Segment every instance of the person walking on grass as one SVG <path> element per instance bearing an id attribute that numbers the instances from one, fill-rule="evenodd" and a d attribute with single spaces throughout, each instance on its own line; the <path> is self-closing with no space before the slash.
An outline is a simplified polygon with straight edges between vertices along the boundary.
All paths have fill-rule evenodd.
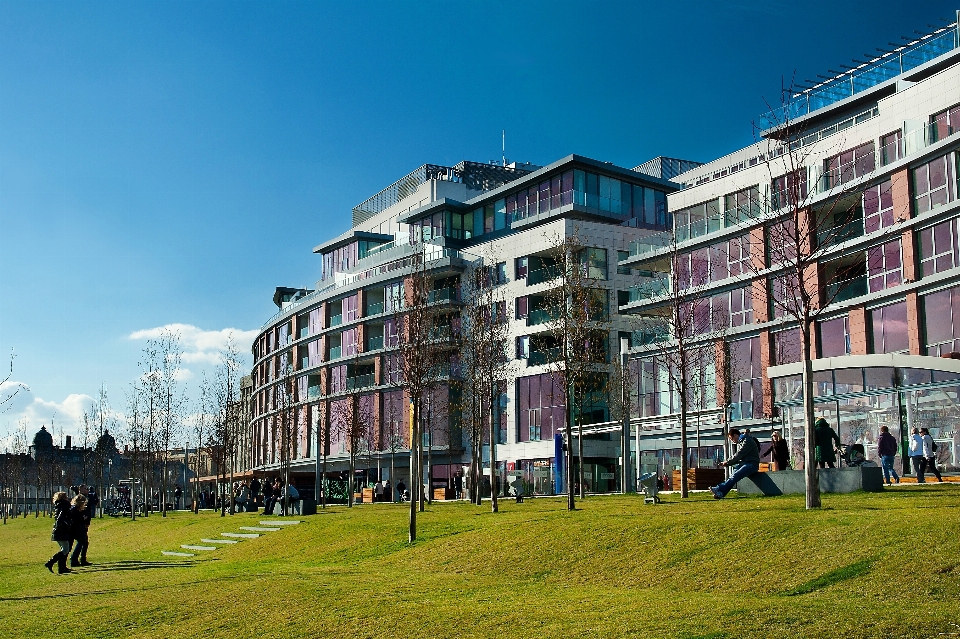
<path id="1" fill-rule="evenodd" d="M 880 457 L 884 476 L 885 484 L 891 485 L 891 475 L 894 482 L 899 483 L 900 479 L 894 468 L 894 460 L 898 447 L 896 439 L 890 434 L 888 426 L 882 426 L 880 435 L 877 441 L 877 450 Z"/>
<path id="2" fill-rule="evenodd" d="M 927 472 L 928 470 L 934 474 L 939 482 L 944 482 L 936 464 L 936 445 L 931 436 L 927 428 L 922 428 L 920 432 L 921 436 L 923 458 L 922 463 L 923 473 Z"/>
<path id="3" fill-rule="evenodd" d="M 918 428 L 914 427 L 912 431 L 909 446 L 909 453 L 912 465 L 917 477 L 917 483 L 925 483 L 924 475 L 925 465 L 925 461 L 923 451 L 923 439 Z"/>
<path id="4" fill-rule="evenodd" d="M 59 550 L 44 566 L 53 573 L 53 565 L 57 564 L 59 574 L 73 572 L 65 565 L 70 550 L 71 540 L 71 530 L 70 499 L 65 492 L 60 491 L 53 494 L 54 522 L 51 539 L 58 544 Z"/>
<path id="5" fill-rule="evenodd" d="M 90 565 L 86 558 L 87 549 L 89 544 L 88 537 L 88 530 L 91 520 L 91 512 L 88 507 L 87 497 L 77 489 L 77 495 L 72 499 L 70 512 L 71 520 L 71 536 L 74 542 L 74 547 L 70 563 L 71 567 L 85 566 Z"/>
<path id="6" fill-rule="evenodd" d="M 715 499 L 722 499 L 732 490 L 741 479 L 748 477 L 758 472 L 760 460 L 760 454 L 758 442 L 755 438 L 745 433 L 741 434 L 738 428 L 730 428 L 728 436 L 737 449 L 735 454 L 728 460 L 720 463 L 720 467 L 737 466 L 732 474 L 727 480 L 716 486 L 709 488 Z"/>

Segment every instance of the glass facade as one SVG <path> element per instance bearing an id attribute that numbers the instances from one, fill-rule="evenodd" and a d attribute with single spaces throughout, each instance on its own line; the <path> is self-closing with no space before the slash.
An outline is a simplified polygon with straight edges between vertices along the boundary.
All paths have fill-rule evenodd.
<path id="1" fill-rule="evenodd" d="M 872 353 L 907 353 L 909 349 L 909 341 L 907 327 L 907 311 L 906 302 L 900 302 L 868 310 L 868 321 L 872 331 Z"/>
<path id="2" fill-rule="evenodd" d="M 815 415 L 824 417 L 835 429 L 844 445 L 861 445 L 866 458 L 879 464 L 876 443 L 883 425 L 900 441 L 899 463 L 905 474 L 910 474 L 911 470 L 903 454 L 907 447 L 908 436 L 914 427 L 927 428 L 938 445 L 938 467 L 948 472 L 960 472 L 960 373 L 922 369 L 877 367 L 816 371 L 817 393 L 815 400 Z M 784 424 L 784 433 L 792 447 L 792 467 L 802 469 L 804 439 L 802 397 L 799 374 L 774 380 L 775 402 L 780 406 Z"/>
<path id="3" fill-rule="evenodd" d="M 921 272 L 923 277 L 954 268 L 960 265 L 960 218 L 952 218 L 936 225 L 919 230 L 920 242 Z"/>
<path id="4" fill-rule="evenodd" d="M 916 214 L 922 213 L 952 201 L 956 198 L 955 169 L 954 153 L 949 153 L 932 160 L 914 169 L 913 174 L 913 189 Z"/>
<path id="5" fill-rule="evenodd" d="M 943 356 L 953 352 L 960 352 L 960 286 L 946 289 L 920 297 L 925 319 L 927 318 L 925 329 L 925 351 L 927 355 L 936 356 Z"/>

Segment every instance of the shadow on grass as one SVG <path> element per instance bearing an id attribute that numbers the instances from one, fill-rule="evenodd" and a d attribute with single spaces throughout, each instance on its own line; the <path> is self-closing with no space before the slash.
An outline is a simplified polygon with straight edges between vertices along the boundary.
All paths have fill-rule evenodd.
<path id="1" fill-rule="evenodd" d="M 127 560 L 108 563 L 96 564 L 92 566 L 85 567 L 78 571 L 82 573 L 145 570 L 172 568 L 181 568 L 192 567 L 197 564 L 192 561 L 149 561 Z"/>
<path id="2" fill-rule="evenodd" d="M 829 572 L 819 577 L 802 584 L 791 590 L 780 593 L 785 596 L 796 596 L 810 593 L 837 583 L 860 576 L 869 572 L 875 559 L 876 558 L 867 558 Z"/>

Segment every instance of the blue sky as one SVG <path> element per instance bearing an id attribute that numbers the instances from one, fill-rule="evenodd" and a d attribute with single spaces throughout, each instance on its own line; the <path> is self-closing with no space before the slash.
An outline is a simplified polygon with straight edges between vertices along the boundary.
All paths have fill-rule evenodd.
<path id="1" fill-rule="evenodd" d="M 29 385 L 0 415 L 0 436 L 26 418 L 32 432 L 52 417 L 69 433 L 84 405 L 104 383 L 116 408 L 134 377 L 144 336 L 165 325 L 180 324 L 194 382 L 229 332 L 246 341 L 275 310 L 270 300 L 275 286 L 307 286 L 319 278 L 319 262 L 311 247 L 348 227 L 350 208 L 421 164 L 500 158 L 501 130 L 506 129 L 507 158 L 544 164 L 574 152 L 630 168 L 658 154 L 707 161 L 753 142 L 751 121 L 778 99 L 782 77 L 810 78 L 955 16 L 955 3 L 852 2 L 808 5 L 778 1 L 717 3 L 579 2 L 167 2 L 115 3 L 11 2 L 0 0 L 0 355 L 17 349 L 14 380 Z"/>

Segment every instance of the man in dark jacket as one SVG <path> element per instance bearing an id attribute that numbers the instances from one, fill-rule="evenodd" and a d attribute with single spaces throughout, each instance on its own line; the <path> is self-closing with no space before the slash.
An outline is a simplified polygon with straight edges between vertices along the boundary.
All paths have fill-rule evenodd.
<path id="1" fill-rule="evenodd" d="M 878 453 L 880 457 L 885 481 L 887 485 L 891 485 L 891 474 L 894 482 L 899 483 L 900 479 L 894 468 L 894 458 L 897 452 L 898 446 L 896 439 L 890 434 L 888 426 L 882 426 L 880 435 L 877 441 Z"/>
<path id="2" fill-rule="evenodd" d="M 720 484 L 710 488 L 715 499 L 723 499 L 729 491 L 733 489 L 740 480 L 756 473 L 759 469 L 760 455 L 757 439 L 745 433 L 741 434 L 738 428 L 730 428 L 728 435 L 737 448 L 736 453 L 728 460 L 719 465 L 724 467 L 737 465 L 736 469 L 728 479 Z"/>

